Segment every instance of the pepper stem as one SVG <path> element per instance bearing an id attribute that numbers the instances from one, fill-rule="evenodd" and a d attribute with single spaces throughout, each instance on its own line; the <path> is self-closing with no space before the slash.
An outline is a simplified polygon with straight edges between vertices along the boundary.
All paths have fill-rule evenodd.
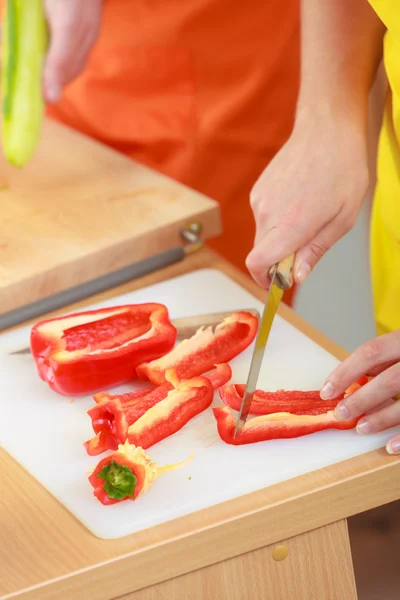
<path id="1" fill-rule="evenodd" d="M 136 487 L 137 479 L 129 467 L 121 465 L 115 461 L 111 460 L 108 464 L 103 467 L 97 476 L 100 478 L 104 479 L 104 490 L 110 499 L 114 499 L 121 500 L 128 496 L 133 498 L 135 487 Z"/>

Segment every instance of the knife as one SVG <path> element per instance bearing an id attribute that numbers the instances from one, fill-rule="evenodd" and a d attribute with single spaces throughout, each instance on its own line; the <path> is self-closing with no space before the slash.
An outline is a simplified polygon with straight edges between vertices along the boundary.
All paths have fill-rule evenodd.
<path id="1" fill-rule="evenodd" d="M 292 273 L 295 254 L 293 254 L 272 267 L 269 272 L 270 280 L 270 287 L 268 292 L 264 310 L 255 344 L 248 377 L 245 390 L 241 404 L 238 418 L 235 425 L 234 439 L 245 424 L 250 408 L 253 394 L 256 388 L 266 346 L 276 312 L 282 298 L 284 290 L 289 289 L 293 283 L 293 277 Z"/>
<path id="2" fill-rule="evenodd" d="M 177 328 L 177 340 L 180 340 L 188 338 L 195 334 L 200 327 L 215 327 L 222 321 L 231 315 L 237 310 L 232 310 L 232 311 L 187 317 L 171 320 L 172 324 Z M 30 347 L 25 347 L 25 348 L 10 352 L 11 355 L 17 355 L 30 354 Z M 259 312 L 255 309 L 238 309 L 238 310 L 250 313 L 259 318 Z"/>

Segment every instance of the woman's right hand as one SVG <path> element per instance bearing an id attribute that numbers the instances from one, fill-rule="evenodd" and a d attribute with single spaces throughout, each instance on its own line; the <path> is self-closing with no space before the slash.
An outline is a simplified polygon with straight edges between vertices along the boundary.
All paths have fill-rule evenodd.
<path id="1" fill-rule="evenodd" d="M 247 259 L 246 264 L 253 278 L 266 290 L 269 286 L 268 272 L 271 266 L 295 252 L 294 277 L 297 283 L 303 282 L 313 268 L 331 246 L 353 227 L 368 188 L 368 173 L 365 128 L 356 125 L 351 119 L 336 118 L 331 114 L 320 115 L 308 114 L 298 119 L 290 139 L 262 173 L 251 193 L 251 203 L 256 223 L 256 237 L 254 247 Z"/>
<path id="2" fill-rule="evenodd" d="M 60 97 L 64 86 L 80 74 L 86 63 L 89 54 L 97 38 L 100 27 L 103 4 L 103 0 L 44 0 L 50 35 L 50 43 L 44 67 L 43 80 L 44 95 L 47 102 L 56 102 Z"/>

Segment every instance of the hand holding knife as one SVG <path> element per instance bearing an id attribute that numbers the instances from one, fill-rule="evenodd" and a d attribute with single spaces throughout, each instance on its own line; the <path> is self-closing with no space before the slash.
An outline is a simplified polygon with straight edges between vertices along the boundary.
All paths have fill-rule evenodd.
<path id="1" fill-rule="evenodd" d="M 295 254 L 293 254 L 272 267 L 269 272 L 270 280 L 270 285 L 263 314 L 261 319 L 250 366 L 249 374 L 234 433 L 235 438 L 245 424 L 250 408 L 253 394 L 256 388 L 266 346 L 275 315 L 285 290 L 289 289 L 293 284 L 293 273 L 292 275 Z"/>

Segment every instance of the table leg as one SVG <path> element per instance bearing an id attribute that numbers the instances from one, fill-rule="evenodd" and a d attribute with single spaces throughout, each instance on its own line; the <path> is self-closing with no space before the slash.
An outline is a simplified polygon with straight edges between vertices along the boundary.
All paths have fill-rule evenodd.
<path id="1" fill-rule="evenodd" d="M 202 569 L 123 596 L 118 600 L 200 600 L 357 600 L 353 566 L 346 520 L 342 520 L 315 530 Z"/>

